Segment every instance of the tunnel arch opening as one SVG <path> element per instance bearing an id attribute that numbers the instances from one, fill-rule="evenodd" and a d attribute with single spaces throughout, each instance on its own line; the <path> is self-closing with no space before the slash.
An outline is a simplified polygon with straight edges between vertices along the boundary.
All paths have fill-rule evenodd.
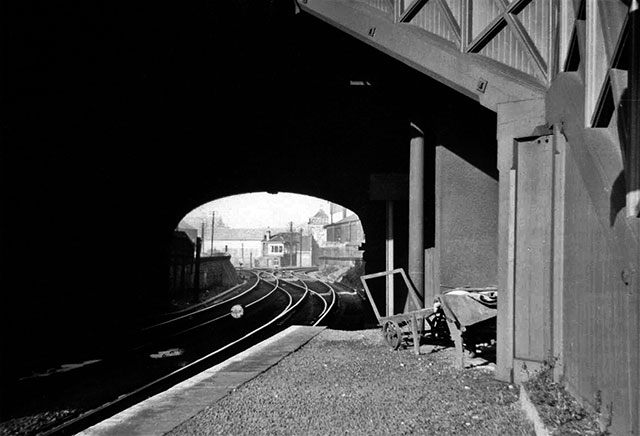
<path id="1" fill-rule="evenodd" d="M 358 214 L 345 206 L 314 196 L 290 192 L 258 191 L 226 196 L 204 203 L 185 214 L 176 225 L 171 240 L 169 250 L 169 263 L 168 298 L 175 304 L 183 304 L 218 294 L 238 283 L 238 272 L 245 270 L 283 270 L 290 269 L 312 271 L 336 281 L 344 280 L 349 286 L 360 287 L 358 277 L 364 273 L 363 247 L 366 240 L 363 224 Z"/>

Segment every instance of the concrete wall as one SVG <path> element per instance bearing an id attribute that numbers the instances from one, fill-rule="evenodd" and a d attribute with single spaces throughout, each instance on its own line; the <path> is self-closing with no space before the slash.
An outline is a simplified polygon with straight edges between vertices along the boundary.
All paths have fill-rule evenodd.
<path id="1" fill-rule="evenodd" d="M 239 266 L 241 264 L 248 266 L 251 259 L 262 256 L 262 241 L 258 240 L 214 240 L 213 248 L 215 252 L 230 254 L 231 258 L 230 260 L 233 265 Z M 211 241 L 204 240 L 204 253 L 209 254 L 211 250 Z"/>
<path id="2" fill-rule="evenodd" d="M 363 256 L 363 250 L 360 250 L 358 246 L 344 242 L 343 243 L 333 242 L 328 242 L 327 245 L 319 248 L 318 266 L 333 265 L 354 266 L 357 262 L 362 260 Z"/>
<path id="3" fill-rule="evenodd" d="M 583 85 L 577 76 L 567 73 L 558 76 L 547 97 L 547 115 L 549 123 L 559 127 L 555 153 L 556 198 L 554 223 L 553 290 L 552 303 L 553 327 L 552 355 L 555 360 L 556 377 L 583 402 L 601 410 L 603 421 L 611 420 L 610 434 L 637 434 L 640 426 L 640 304 L 637 272 L 640 241 L 640 219 L 626 217 L 624 155 L 619 152 L 624 144 L 624 127 L 617 124 L 621 119 L 613 120 L 608 128 L 584 129 L 585 96 Z"/>
<path id="4" fill-rule="evenodd" d="M 215 287 L 219 287 L 226 288 L 231 287 L 238 283 L 238 278 L 236 270 L 231 263 L 229 255 L 216 255 L 214 256 L 201 258 L 200 267 L 200 289 Z"/>
<path id="5" fill-rule="evenodd" d="M 439 274 L 439 283 L 443 286 L 484 286 L 497 284 L 498 228 L 498 182 L 444 147 L 436 147 L 436 243 L 437 257 L 436 274 Z"/>

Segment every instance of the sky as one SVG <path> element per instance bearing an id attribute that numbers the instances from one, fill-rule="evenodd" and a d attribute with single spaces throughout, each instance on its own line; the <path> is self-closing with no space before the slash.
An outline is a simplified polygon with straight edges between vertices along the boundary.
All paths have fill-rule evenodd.
<path id="1" fill-rule="evenodd" d="M 188 213 L 185 218 L 188 222 L 193 223 L 195 219 L 200 222 L 204 218 L 211 220 L 212 211 L 216 211 L 216 217 L 220 216 L 227 226 L 233 228 L 285 228 L 289 226 L 289 222 L 293 221 L 294 225 L 307 223 L 309 218 L 313 216 L 321 209 L 328 215 L 330 210 L 328 201 L 319 198 L 297 194 L 280 192 L 276 194 L 271 194 L 264 192 L 257 192 L 221 198 L 205 204 Z"/>

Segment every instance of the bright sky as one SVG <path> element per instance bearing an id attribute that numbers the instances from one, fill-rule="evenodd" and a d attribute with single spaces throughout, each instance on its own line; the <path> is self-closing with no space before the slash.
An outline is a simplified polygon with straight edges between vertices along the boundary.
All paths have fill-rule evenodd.
<path id="1" fill-rule="evenodd" d="M 232 228 L 259 228 L 266 227 L 279 228 L 288 227 L 288 223 L 293 220 L 294 224 L 306 224 L 309 218 L 316 214 L 320 208 L 329 216 L 329 202 L 315 197 L 291 193 L 283 193 L 271 194 L 264 192 L 257 192 L 226 197 L 207 203 L 195 209 L 185 216 L 185 220 L 192 223 L 195 218 L 200 222 L 204 218 L 211 219 L 212 211 L 216 211 L 216 217 L 220 216 L 225 224 Z"/>

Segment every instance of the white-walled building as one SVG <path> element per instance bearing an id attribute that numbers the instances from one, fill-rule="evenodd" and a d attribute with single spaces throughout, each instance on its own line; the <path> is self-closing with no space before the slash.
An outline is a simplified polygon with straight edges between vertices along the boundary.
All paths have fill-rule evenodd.
<path id="1" fill-rule="evenodd" d="M 323 246 L 327 239 L 327 233 L 325 227 L 330 222 L 330 218 L 324 210 L 320 209 L 314 216 L 309 219 L 307 226 L 307 230 L 309 234 L 313 236 L 318 245 Z"/>

